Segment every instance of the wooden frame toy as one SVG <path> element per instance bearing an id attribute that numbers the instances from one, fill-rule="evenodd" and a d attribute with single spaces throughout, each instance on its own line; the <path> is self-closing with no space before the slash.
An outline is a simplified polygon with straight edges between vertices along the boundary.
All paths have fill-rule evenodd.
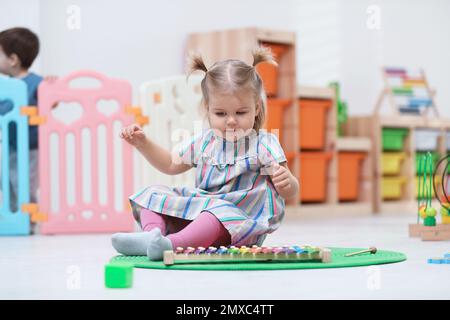
<path id="1" fill-rule="evenodd" d="M 259 247 L 255 245 L 250 248 L 245 246 L 238 247 L 232 246 L 227 247 L 223 246 L 219 248 L 212 247 L 206 248 L 201 247 L 195 248 L 191 247 L 185 248 L 178 247 L 175 251 L 169 250 L 165 251 L 163 260 L 165 265 L 197 263 L 223 263 L 232 262 L 236 263 L 245 262 L 302 262 L 306 261 L 311 262 L 318 262 L 327 263 L 331 262 L 331 250 L 327 248 L 323 248 L 308 246 L 293 246 L 271 247 L 265 246 Z"/>
<path id="2" fill-rule="evenodd" d="M 381 107 L 385 98 L 388 98 L 388 102 L 392 109 L 396 115 L 404 114 L 427 115 L 429 109 L 433 109 L 435 116 L 439 118 L 439 113 L 434 99 L 435 91 L 430 88 L 424 71 L 420 69 L 416 71 L 408 70 L 403 68 L 383 67 L 382 71 L 384 87 L 379 96 L 373 113 L 377 114 Z"/>
<path id="3" fill-rule="evenodd" d="M 450 192 L 449 188 L 450 182 L 449 170 L 450 166 L 450 153 L 448 155 L 440 159 L 436 165 L 432 178 L 430 176 L 429 178 L 436 197 L 441 205 L 440 214 L 441 212 L 441 223 L 436 223 L 435 217 L 437 214 L 436 210 L 430 206 L 421 205 L 419 198 L 418 220 L 417 223 L 409 225 L 409 237 L 419 237 L 424 241 L 441 241 L 450 240 Z M 431 189 L 428 193 L 428 202 L 431 203 Z M 424 225 L 420 224 L 420 217 L 424 218 Z M 440 180 L 436 178 L 440 176 Z"/>

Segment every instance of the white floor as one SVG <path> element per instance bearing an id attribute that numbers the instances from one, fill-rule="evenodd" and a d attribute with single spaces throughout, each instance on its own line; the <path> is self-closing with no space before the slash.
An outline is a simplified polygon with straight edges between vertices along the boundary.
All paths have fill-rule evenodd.
<path id="1" fill-rule="evenodd" d="M 428 258 L 442 256 L 450 251 L 450 242 L 427 242 L 407 237 L 407 224 L 414 221 L 414 216 L 398 215 L 331 218 L 294 218 L 288 216 L 279 230 L 267 238 L 266 244 L 308 244 L 320 246 L 349 247 L 364 247 L 375 246 L 380 249 L 404 252 L 409 260 L 399 263 L 368 267 L 303 270 L 226 272 L 222 271 L 190 271 L 134 269 L 134 284 L 132 289 L 107 289 L 104 285 L 104 265 L 115 253 L 110 244 L 110 235 L 4 237 L 0 239 L 1 258 L 0 263 L 0 299 L 203 299 L 434 299 L 450 299 L 450 265 L 434 265 L 426 263 Z"/>

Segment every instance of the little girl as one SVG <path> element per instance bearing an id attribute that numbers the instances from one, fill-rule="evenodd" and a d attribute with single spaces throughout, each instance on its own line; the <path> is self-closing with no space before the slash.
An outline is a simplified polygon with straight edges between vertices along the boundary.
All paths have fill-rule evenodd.
<path id="1" fill-rule="evenodd" d="M 266 235 L 276 230 L 284 216 L 285 199 L 298 194 L 299 184 L 286 165 L 286 157 L 275 135 L 260 129 L 264 122 L 266 109 L 263 99 L 264 95 L 262 81 L 255 68 L 261 62 L 276 63 L 268 49 L 258 48 L 253 53 L 253 66 L 238 60 L 228 60 L 217 62 L 208 70 L 200 56 L 192 56 L 189 74 L 197 70 L 206 72 L 201 84 L 204 106 L 210 127 L 203 130 L 181 145 L 173 156 L 146 137 L 140 126 L 132 125 L 123 129 L 121 137 L 134 146 L 152 165 L 165 174 L 176 175 L 196 167 L 195 189 L 154 185 L 148 187 L 130 197 L 134 217 L 140 224 L 144 232 L 113 234 L 112 245 L 120 253 L 126 255 L 147 255 L 150 260 L 162 260 L 164 250 L 173 250 L 178 247 L 241 246 L 262 245 Z"/>

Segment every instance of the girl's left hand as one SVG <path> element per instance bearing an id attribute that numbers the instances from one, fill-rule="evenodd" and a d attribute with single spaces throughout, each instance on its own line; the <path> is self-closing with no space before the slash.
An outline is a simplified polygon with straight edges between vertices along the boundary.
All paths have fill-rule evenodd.
<path id="1" fill-rule="evenodd" d="M 283 190 L 291 188 L 290 173 L 288 169 L 284 167 L 279 165 L 278 163 L 274 163 L 274 165 L 272 165 L 273 174 L 271 175 L 271 179 L 274 185 L 278 192 L 282 191 Z"/>

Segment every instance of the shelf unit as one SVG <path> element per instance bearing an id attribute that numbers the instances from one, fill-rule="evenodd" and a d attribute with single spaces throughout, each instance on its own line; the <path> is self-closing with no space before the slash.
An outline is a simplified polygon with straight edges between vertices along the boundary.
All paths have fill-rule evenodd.
<path id="1" fill-rule="evenodd" d="M 278 92 L 276 96 L 268 97 L 268 104 L 272 98 L 292 101 L 284 109 L 283 120 L 280 129 L 282 133 L 280 141 L 288 159 L 288 165 L 291 171 L 296 177 L 300 177 L 300 134 L 299 130 L 300 120 L 299 99 L 306 98 L 332 100 L 332 106 L 327 114 L 325 135 L 326 143 L 325 149 L 332 154 L 326 182 L 326 200 L 320 203 L 300 203 L 300 194 L 286 201 L 287 206 L 291 207 L 290 212 L 298 212 L 303 215 L 310 213 L 314 215 L 350 212 L 357 214 L 372 212 L 372 204 L 371 157 L 366 157 L 362 166 L 361 195 L 357 201 L 349 203 L 340 203 L 338 199 L 338 168 L 337 155 L 339 151 L 358 151 L 371 153 L 370 140 L 365 138 L 337 138 L 337 112 L 335 92 L 333 88 L 311 87 L 297 87 L 296 66 L 296 36 L 295 32 L 272 30 L 261 28 L 245 28 L 192 34 L 187 39 L 186 52 L 197 52 L 201 54 L 207 67 L 220 60 L 227 59 L 239 59 L 252 64 L 251 50 L 259 45 L 284 45 L 288 48 L 281 57 L 277 58 L 279 75 L 278 80 Z"/>
<path id="2" fill-rule="evenodd" d="M 372 150 L 371 142 L 369 138 L 352 136 L 340 137 L 337 136 L 337 109 L 335 92 L 333 88 L 323 87 L 299 86 L 297 90 L 297 98 L 301 106 L 301 99 L 331 100 L 331 109 L 326 113 L 325 130 L 325 144 L 322 152 L 331 153 L 331 158 L 327 167 L 326 196 L 325 201 L 318 203 L 305 203 L 299 200 L 299 213 L 303 215 L 338 214 L 348 213 L 357 215 L 366 214 L 371 214 L 373 211 L 373 200 L 372 193 L 373 179 L 371 175 L 372 169 L 372 158 L 370 154 Z M 362 152 L 367 153 L 361 164 L 361 178 L 359 182 L 359 197 L 354 201 L 339 201 L 338 170 L 338 158 L 339 152 Z M 299 155 L 303 152 L 299 147 L 298 153 Z M 300 163 L 298 169 L 302 170 Z"/>
<path id="3" fill-rule="evenodd" d="M 373 158 L 374 164 L 373 168 L 374 184 L 374 206 L 375 212 L 381 212 L 385 213 L 396 212 L 417 212 L 416 186 L 415 182 L 416 170 L 416 155 L 415 132 L 419 129 L 425 129 L 438 130 L 440 133 L 438 140 L 438 150 L 435 150 L 442 156 L 447 153 L 447 132 L 450 131 L 450 119 L 429 118 L 425 117 L 401 115 L 397 116 L 386 116 L 375 115 L 371 116 L 350 117 L 345 127 L 345 132 L 354 135 L 367 137 L 371 139 L 373 143 Z M 382 161 L 381 159 L 383 151 L 382 132 L 383 128 L 403 128 L 408 129 L 408 134 L 404 142 L 404 147 L 402 151 L 406 153 L 406 158 L 403 162 L 400 174 L 406 178 L 401 198 L 397 200 L 383 200 L 382 195 Z"/>

